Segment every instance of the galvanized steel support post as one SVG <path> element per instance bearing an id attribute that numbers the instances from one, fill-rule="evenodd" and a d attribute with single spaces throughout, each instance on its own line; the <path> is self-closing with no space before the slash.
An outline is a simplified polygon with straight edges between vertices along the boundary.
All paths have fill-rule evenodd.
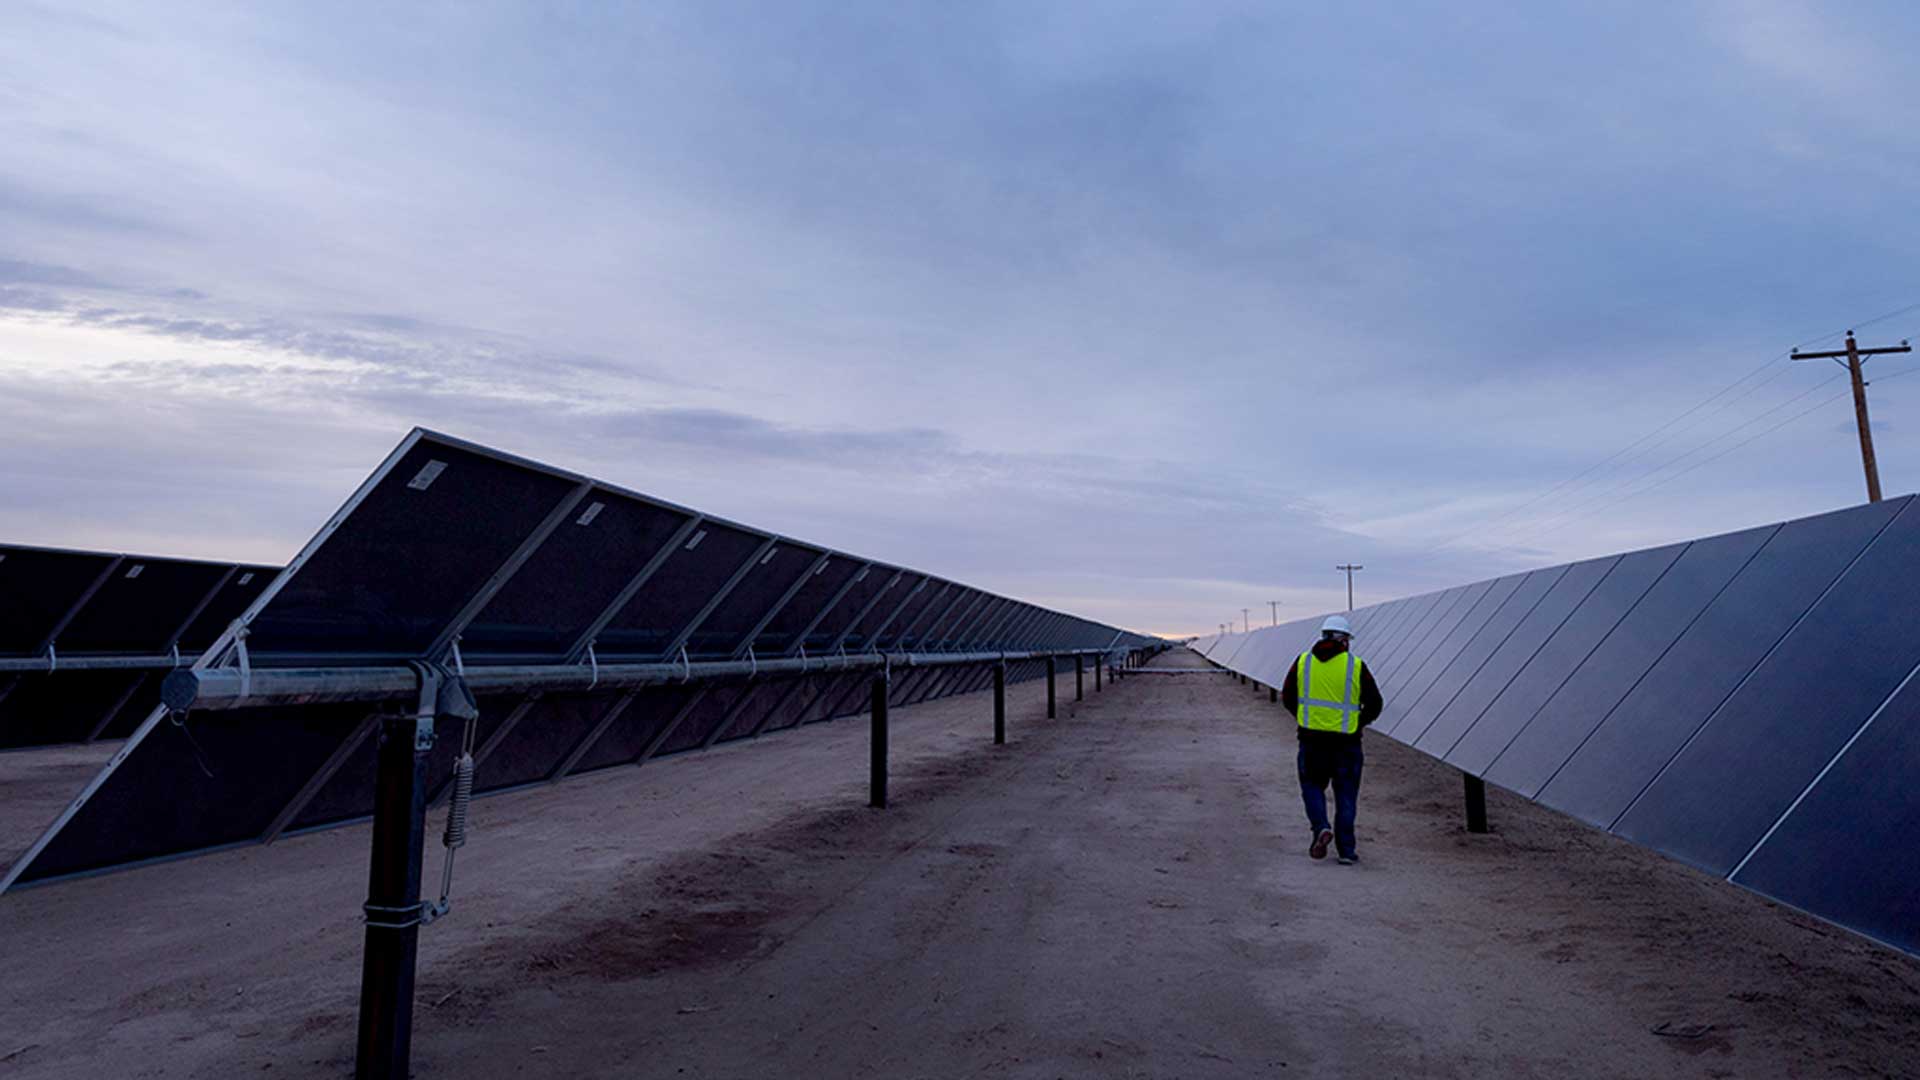
<path id="1" fill-rule="evenodd" d="M 420 894 L 425 831 L 427 757 L 432 747 L 437 676 L 423 677 L 421 714 L 383 717 L 379 723 L 370 873 L 356 1059 L 357 1080 L 406 1080 L 410 1075 L 410 1046 L 418 941 L 422 910 Z"/>
<path id="2" fill-rule="evenodd" d="M 1057 694 L 1056 690 L 1057 666 L 1057 661 L 1055 657 L 1049 656 L 1046 660 L 1046 669 L 1045 676 L 1047 683 L 1047 708 L 1046 715 L 1048 719 L 1057 719 Z"/>
<path id="3" fill-rule="evenodd" d="M 1489 832 L 1485 799 L 1486 795 L 1485 784 L 1481 778 L 1464 772 L 1467 830 L 1475 834 L 1484 834 Z"/>
<path id="4" fill-rule="evenodd" d="M 994 744 L 1003 746 L 1006 741 L 1006 689 L 1007 667 L 1004 661 L 995 665 L 993 672 L 994 712 Z"/>
<path id="5" fill-rule="evenodd" d="M 871 681 L 871 715 L 870 808 L 883 808 L 887 806 L 888 708 L 890 688 L 888 676 L 883 673 L 874 675 Z"/>

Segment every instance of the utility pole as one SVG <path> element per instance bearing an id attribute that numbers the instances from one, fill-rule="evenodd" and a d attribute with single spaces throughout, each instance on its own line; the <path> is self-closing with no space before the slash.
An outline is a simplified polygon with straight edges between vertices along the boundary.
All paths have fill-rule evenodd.
<path id="1" fill-rule="evenodd" d="M 1870 503 L 1881 501 L 1881 489 L 1871 434 L 1862 368 L 1863 359 L 1870 356 L 1911 352 L 1911 346 L 1904 340 L 1897 346 L 1861 349 L 1857 345 L 1853 331 L 1849 330 L 1845 337 L 1845 349 L 1810 353 L 1794 350 L 1790 356 L 1795 360 L 1844 358 L 1851 380 L 1863 464 Z"/>
<path id="2" fill-rule="evenodd" d="M 1270 600 L 1269 602 L 1273 626 L 1277 626 L 1277 606 L 1282 602 L 1277 600 Z"/>
<path id="3" fill-rule="evenodd" d="M 1242 608 L 1243 622 L 1243 632 L 1250 632 L 1250 620 L 1249 609 Z"/>
<path id="4" fill-rule="evenodd" d="M 1365 569 L 1363 565 L 1349 564 L 1335 566 L 1337 570 L 1345 571 L 1347 576 L 1348 606 L 1349 613 L 1353 610 L 1353 572 Z"/>

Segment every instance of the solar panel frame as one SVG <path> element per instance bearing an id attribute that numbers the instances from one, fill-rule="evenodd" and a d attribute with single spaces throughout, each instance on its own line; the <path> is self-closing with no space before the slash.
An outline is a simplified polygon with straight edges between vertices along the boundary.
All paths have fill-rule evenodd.
<path id="1" fill-rule="evenodd" d="M 1486 770 L 1487 780 L 1534 799 L 1595 732 L 1615 707 L 1766 545 L 1781 526 L 1769 525 L 1692 541 L 1658 582 L 1627 612 L 1587 658 L 1542 705 Z"/>
<path id="2" fill-rule="evenodd" d="M 1412 699 L 1394 720 L 1393 734 L 1413 745 L 1518 624 L 1557 581 L 1556 567 L 1493 579 L 1469 612 L 1435 635 L 1437 643 L 1426 648 L 1419 666 L 1398 691 L 1402 700 Z"/>
<path id="3" fill-rule="evenodd" d="M 1627 692 L 1537 796 L 1540 802 L 1610 830 L 1698 728 L 1737 688 L 1815 600 L 1828 589 L 1906 502 L 1901 499 L 1784 523 Z"/>
<path id="4" fill-rule="evenodd" d="M 1393 668 L 1385 673 L 1393 690 L 1387 708 L 1375 726 L 1397 737 L 1405 727 L 1408 737 L 1402 740 L 1411 743 L 1429 718 L 1422 708 L 1424 696 L 1486 623 L 1493 618 L 1529 575 L 1520 573 L 1468 585 L 1431 620 L 1403 656 L 1392 661 Z"/>
<path id="5" fill-rule="evenodd" d="M 1619 561 L 1619 555 L 1570 563 L 1438 712 L 1416 741 L 1416 746 L 1446 760 L 1461 737 L 1478 722 L 1485 710 L 1534 655 L 1585 600 Z"/>
<path id="6" fill-rule="evenodd" d="M 1447 753 L 1446 761 L 1476 775 L 1487 775 L 1492 765 L 1522 731 L 1595 652 L 1649 592 L 1655 588 L 1690 545 L 1682 543 L 1622 555 L 1588 597 L 1562 622 Z"/>
<path id="7" fill-rule="evenodd" d="M 1621 835 L 1723 876 L 1734 869 L 1829 761 L 1899 689 L 1920 653 L 1920 620 L 1906 614 L 1920 609 L 1920 575 L 1909 571 L 1920 564 L 1920 515 L 1908 500 L 1874 536 L 1677 751 L 1614 825 Z M 1809 701 L 1808 688 L 1817 688 L 1818 699 Z"/>
<path id="8" fill-rule="evenodd" d="M 683 516 L 669 537 L 637 569 L 629 560 L 601 578 L 626 583 L 582 626 L 587 607 L 541 627 L 534 655 L 551 661 L 567 631 L 578 626 L 564 664 L 598 664 L 636 651 L 618 632 L 640 624 L 622 616 L 667 572 L 685 592 L 688 567 L 713 580 L 723 568 L 727 578 L 698 604 L 676 603 L 671 622 L 657 617 L 648 634 L 675 626 L 662 660 L 690 643 L 729 656 L 746 649 L 812 575 L 753 577 L 783 545 L 812 554 L 807 567 L 824 569 L 838 554 L 434 433 L 416 429 L 398 445 L 282 573 L 248 603 L 239 619 L 192 666 L 196 672 L 237 663 L 259 672 L 309 663 L 342 621 L 330 617 L 315 593 L 340 586 L 300 578 L 343 563 L 332 542 L 366 563 L 383 541 L 380 517 L 368 525 L 353 516 L 372 503 L 431 518 L 440 535 L 487 536 L 425 575 L 432 587 L 408 598 L 360 597 L 362 614 L 381 620 L 374 642 L 338 641 L 327 662 L 382 667 L 408 650 L 454 648 L 531 564 L 554 555 L 553 538 L 605 514 L 615 500 L 629 500 Z M 772 682 L 703 685 L 680 696 L 622 687 L 587 695 L 534 692 L 485 696 L 477 757 L 484 789 L 504 790 L 614 763 L 598 746 L 631 746 L 638 723 L 651 732 L 634 762 L 835 715 L 847 704 L 829 699 L 843 685 L 857 693 L 864 675 L 825 674 L 794 718 L 774 715 L 801 692 Z M 312 713 L 327 719 L 326 738 L 304 744 L 217 838 L 222 845 L 257 827 L 256 840 L 326 826 L 352 801 L 367 753 L 368 707 L 341 705 Z M 859 563 L 787 648 L 801 653 L 813 628 L 835 622 L 834 652 L 856 637 L 866 650 L 961 630 L 959 600 L 978 606 L 982 591 L 899 568 L 856 611 L 841 602 L 884 564 Z M 114 802 L 138 801 L 144 777 L 119 785 L 126 761 L 140 746 L 159 747 L 189 735 L 159 736 L 164 714 L 154 709 L 131 735 L 129 743 L 0 881 L 0 889 L 65 873 L 48 867 L 94 870 L 75 861 L 74 842 Z M 1027 605 L 1004 605 L 1006 632 L 1030 640 L 1092 636 L 1096 625 Z M 539 475 L 519 478 L 505 517 L 471 491 L 499 487 L 497 465 Z M 244 744 L 228 721 L 246 710 L 194 714 L 191 724 L 236 746 Z M 724 650 L 694 636 L 748 580 L 754 582 L 707 632 Z M 1104 627 L 1105 647 L 1150 640 Z M 924 675 L 911 692 L 946 690 Z M 527 655 L 486 645 L 477 656 Z M 1036 666 L 1018 663 L 1010 675 L 1029 679 Z M 377 577 L 389 583 L 407 576 L 386 566 Z M 407 501 L 437 503 L 428 515 Z M 953 595 L 943 608 L 931 604 L 944 591 Z M 844 605 L 848 616 L 829 620 L 829 612 Z M 448 777 L 431 781 L 444 795 Z M 191 854 L 191 847 L 154 856 Z"/>
<path id="9" fill-rule="evenodd" d="M 1920 835 L 1920 800 L 1913 797 L 1912 777 L 1920 775 L 1920 667 L 1916 667 L 1897 689 L 1837 753 L 1728 876 L 1736 884 L 1909 953 L 1920 955 L 1920 861 L 1910 857 L 1913 836 Z M 1837 822 L 1846 822 L 1846 843 L 1833 842 Z"/>

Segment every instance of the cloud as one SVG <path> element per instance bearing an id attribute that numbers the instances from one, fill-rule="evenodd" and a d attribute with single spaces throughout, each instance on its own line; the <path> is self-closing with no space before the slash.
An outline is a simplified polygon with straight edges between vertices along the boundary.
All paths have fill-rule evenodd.
<path id="1" fill-rule="evenodd" d="M 1840 404 L 1662 486 L 1655 482 L 1723 449 L 1738 426 L 1793 402 L 1817 373 L 1790 369 L 1723 409 L 1684 411 L 1793 343 L 1920 298 L 1908 254 L 1920 240 L 1920 140 L 1902 111 L 1920 89 L 1884 46 L 1920 27 L 1904 4 L 1542 8 L 1522 20 L 1437 2 L 1358 11 L 1265 5 L 746 5 L 721 2 L 571 9 L 500 5 L 458 13 L 377 8 L 7 8 L 0 21 L 0 453 L 0 536 L 283 558 L 406 428 L 420 422 L 793 534 L 1018 589 L 1154 629 L 1204 629 L 1240 607 L 1283 598 L 1297 614 L 1344 599 L 1333 563 L 1366 562 L 1361 588 L 1384 596 L 1826 508 L 1859 496 Z M 1887 486 L 1901 491 L 1920 456 L 1905 382 L 1874 387 Z M 57 495 L 110 488 L 112 509 Z"/>

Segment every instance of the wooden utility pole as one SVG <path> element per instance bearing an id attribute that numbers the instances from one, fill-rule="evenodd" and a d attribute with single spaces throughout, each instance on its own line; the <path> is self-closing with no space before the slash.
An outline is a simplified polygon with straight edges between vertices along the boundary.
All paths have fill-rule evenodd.
<path id="1" fill-rule="evenodd" d="M 1812 353 L 1794 350 L 1791 355 L 1794 360 L 1845 358 L 1851 381 L 1863 464 L 1870 503 L 1881 501 L 1881 489 L 1871 433 L 1862 367 L 1863 359 L 1870 356 L 1911 352 L 1911 346 L 1904 340 L 1897 346 L 1862 349 L 1858 347 L 1853 333 L 1850 329 L 1845 336 L 1845 349 Z"/>
<path id="2" fill-rule="evenodd" d="M 1269 602 L 1272 621 L 1272 625 L 1277 626 L 1277 606 L 1282 602 L 1277 600 L 1270 600 Z"/>
<path id="3" fill-rule="evenodd" d="M 1249 609 L 1242 608 L 1243 622 L 1243 626 L 1244 632 L 1250 632 L 1250 620 Z"/>
<path id="4" fill-rule="evenodd" d="M 1348 611 L 1353 611 L 1353 572 L 1365 569 L 1364 566 L 1351 564 L 1336 565 L 1337 570 L 1345 571 L 1347 575 Z"/>

